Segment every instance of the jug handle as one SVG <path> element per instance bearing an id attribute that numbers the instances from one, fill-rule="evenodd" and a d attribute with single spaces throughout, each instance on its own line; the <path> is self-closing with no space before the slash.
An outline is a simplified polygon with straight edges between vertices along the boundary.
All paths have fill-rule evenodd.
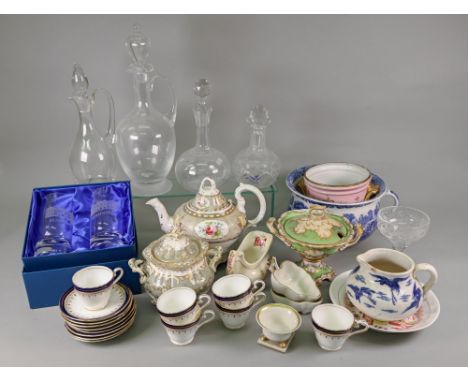
<path id="1" fill-rule="evenodd" d="M 113 98 L 109 91 L 103 88 L 96 88 L 92 94 L 92 102 L 94 107 L 97 93 L 101 92 L 105 96 L 107 100 L 108 106 L 108 126 L 107 131 L 104 137 L 111 144 L 115 143 L 115 108 Z"/>
<path id="2" fill-rule="evenodd" d="M 424 294 L 428 292 L 437 281 L 438 279 L 438 274 L 435 268 L 431 264 L 425 263 L 420 263 L 416 265 L 414 269 L 413 274 L 415 278 L 422 286 L 422 287 Z M 430 276 L 429 280 L 425 283 L 424 284 L 419 281 L 415 274 L 420 271 L 424 271 L 429 272 Z"/>
<path id="3" fill-rule="evenodd" d="M 165 113 L 160 112 L 170 121 L 171 125 L 171 127 L 173 127 L 175 123 L 177 110 L 177 100 L 174 89 L 173 88 L 171 84 L 167 78 L 159 74 L 157 74 L 157 75 L 153 77 L 151 84 L 151 90 L 153 90 L 155 85 L 156 81 L 164 82 L 169 92 L 169 95 L 171 99 L 171 106 L 169 110 Z"/>
<path id="4" fill-rule="evenodd" d="M 277 259 L 275 256 L 272 256 L 270 260 L 269 269 L 270 272 L 273 273 L 277 270 L 281 269 L 280 268 L 278 264 Z"/>
<path id="5" fill-rule="evenodd" d="M 262 220 L 265 214 L 266 210 L 266 203 L 265 198 L 262 192 L 256 187 L 252 185 L 246 184 L 241 183 L 235 190 L 235 197 L 237 201 L 237 208 L 241 213 L 246 214 L 245 207 L 245 200 L 241 193 L 244 191 L 249 191 L 253 193 L 258 199 L 260 204 L 259 211 L 255 219 L 248 220 L 248 226 L 254 226 Z"/>

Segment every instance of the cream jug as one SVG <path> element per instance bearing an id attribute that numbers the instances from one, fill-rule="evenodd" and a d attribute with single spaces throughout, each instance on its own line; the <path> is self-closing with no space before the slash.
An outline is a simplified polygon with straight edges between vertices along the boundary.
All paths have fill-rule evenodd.
<path id="1" fill-rule="evenodd" d="M 375 248 L 357 256 L 358 265 L 348 277 L 346 287 L 346 294 L 353 305 L 366 315 L 376 320 L 387 321 L 401 320 L 416 313 L 422 304 L 425 295 L 431 288 L 437 280 L 438 276 L 436 270 L 432 265 L 424 263 L 416 264 L 410 257 L 403 253 L 392 249 Z M 429 280 L 424 284 L 419 281 L 415 274 L 420 271 L 429 272 Z"/>

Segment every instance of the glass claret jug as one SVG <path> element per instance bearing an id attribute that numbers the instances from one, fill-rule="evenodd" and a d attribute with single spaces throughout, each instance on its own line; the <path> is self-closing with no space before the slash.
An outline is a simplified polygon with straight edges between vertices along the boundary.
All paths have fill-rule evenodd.
<path id="1" fill-rule="evenodd" d="M 266 127 L 270 124 L 270 120 L 268 111 L 263 105 L 257 105 L 251 111 L 247 121 L 251 126 L 250 143 L 248 147 L 237 154 L 233 164 L 233 169 L 236 179 L 240 182 L 254 185 L 260 188 L 264 188 L 274 184 L 280 172 L 280 162 L 278 156 L 266 147 Z"/>
<path id="2" fill-rule="evenodd" d="M 209 82 L 205 79 L 201 79 L 195 83 L 194 92 L 196 99 L 196 103 L 193 109 L 195 123 L 197 128 L 196 141 L 196 145 L 182 154 L 177 161 L 175 168 L 176 178 L 183 188 L 189 191 L 197 191 L 202 181 L 205 177 L 210 177 L 219 187 L 229 178 L 231 170 L 229 161 L 223 153 L 209 145 L 208 128 L 212 111 L 212 107 L 208 102 L 208 97 L 211 91 Z"/>
<path id="3" fill-rule="evenodd" d="M 172 187 L 172 183 L 166 178 L 171 169 L 174 160 L 176 145 L 174 126 L 176 115 L 177 103 L 172 87 L 166 78 L 158 74 L 147 60 L 149 55 L 150 41 L 141 31 L 138 25 L 134 25 L 132 33 L 125 42 L 132 60 L 129 70 L 133 76 L 135 99 L 135 105 L 133 109 L 119 124 L 117 128 L 117 154 L 123 169 L 131 181 L 133 193 L 140 196 L 159 195 L 168 192 Z M 170 99 L 169 109 L 164 112 L 153 106 L 153 95 L 161 100 Z M 166 88 L 166 92 L 160 90 Z"/>
<path id="4" fill-rule="evenodd" d="M 79 182 L 88 183 L 113 180 L 115 176 L 116 167 L 115 146 L 115 120 L 114 103 L 112 97 L 108 91 L 104 89 L 95 89 L 90 95 L 88 92 L 88 80 L 79 64 L 75 64 L 72 78 L 73 94 L 69 99 L 73 101 L 78 109 L 79 117 L 79 129 L 70 153 L 69 162 L 72 173 Z M 103 93 L 107 99 L 109 116 L 107 132 L 104 136 L 96 129 L 93 115 L 93 111 L 96 96 L 99 91 Z"/>

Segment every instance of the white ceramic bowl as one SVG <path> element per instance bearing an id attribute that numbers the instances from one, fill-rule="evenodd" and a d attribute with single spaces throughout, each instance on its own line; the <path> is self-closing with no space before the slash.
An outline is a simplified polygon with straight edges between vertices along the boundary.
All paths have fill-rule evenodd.
<path id="1" fill-rule="evenodd" d="M 285 297 L 286 296 L 278 295 L 272 288 L 271 295 L 274 302 L 283 304 L 288 305 L 292 307 L 298 311 L 302 315 L 311 313 L 314 307 L 322 303 L 322 298 L 316 301 L 303 301 L 299 302 L 291 300 Z"/>
<path id="2" fill-rule="evenodd" d="M 302 319 L 299 313 L 293 308 L 287 305 L 275 303 L 273 304 L 268 304 L 263 306 L 257 311 L 256 316 L 257 323 L 262 327 L 263 333 L 264 336 L 273 341 L 279 342 L 288 340 L 294 332 L 298 330 L 302 323 Z"/>

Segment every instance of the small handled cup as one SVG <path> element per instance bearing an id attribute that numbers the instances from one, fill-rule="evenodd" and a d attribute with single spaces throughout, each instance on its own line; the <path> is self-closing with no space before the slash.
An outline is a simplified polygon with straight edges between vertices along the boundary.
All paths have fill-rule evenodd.
<path id="1" fill-rule="evenodd" d="M 166 324 L 173 326 L 185 326 L 197 321 L 200 317 L 204 309 L 208 306 L 211 301 L 211 297 L 206 294 L 202 294 L 197 297 L 196 293 L 192 288 L 186 287 L 175 287 L 163 293 L 158 299 L 156 303 L 156 308 L 160 315 L 162 321 Z"/>
<path id="2" fill-rule="evenodd" d="M 112 286 L 120 280 L 124 273 L 123 269 L 119 267 L 113 269 L 103 266 L 90 266 L 77 271 L 72 278 L 72 282 L 75 289 L 86 309 L 93 311 L 103 309 L 108 304 L 111 294 Z"/>
<path id="3" fill-rule="evenodd" d="M 264 302 L 266 298 L 266 294 L 262 292 L 255 295 L 254 300 L 252 304 L 246 308 L 241 309 L 237 310 L 231 310 L 225 309 L 217 305 L 218 313 L 225 327 L 229 329 L 234 330 L 244 327 L 250 315 L 250 313 L 255 307 Z"/>
<path id="4" fill-rule="evenodd" d="M 265 282 L 262 280 L 251 281 L 250 278 L 242 274 L 231 274 L 221 278 L 214 283 L 212 287 L 212 292 L 217 306 L 229 310 L 240 310 L 248 307 L 253 303 L 255 296 L 265 289 Z"/>
<path id="5" fill-rule="evenodd" d="M 364 332 L 368 330 L 368 324 L 364 321 L 356 321 L 353 314 L 347 309 L 341 306 L 333 304 L 322 304 L 314 308 L 311 314 L 314 333 L 319 345 L 323 349 L 329 351 L 335 351 L 340 350 L 348 338 L 353 335 Z"/>
<path id="6" fill-rule="evenodd" d="M 173 326 L 166 323 L 162 321 L 169 338 L 172 343 L 176 345 L 186 345 L 190 344 L 193 340 L 199 328 L 213 320 L 216 316 L 213 310 L 205 310 L 202 315 L 200 319 L 187 325 L 181 326 Z"/>

